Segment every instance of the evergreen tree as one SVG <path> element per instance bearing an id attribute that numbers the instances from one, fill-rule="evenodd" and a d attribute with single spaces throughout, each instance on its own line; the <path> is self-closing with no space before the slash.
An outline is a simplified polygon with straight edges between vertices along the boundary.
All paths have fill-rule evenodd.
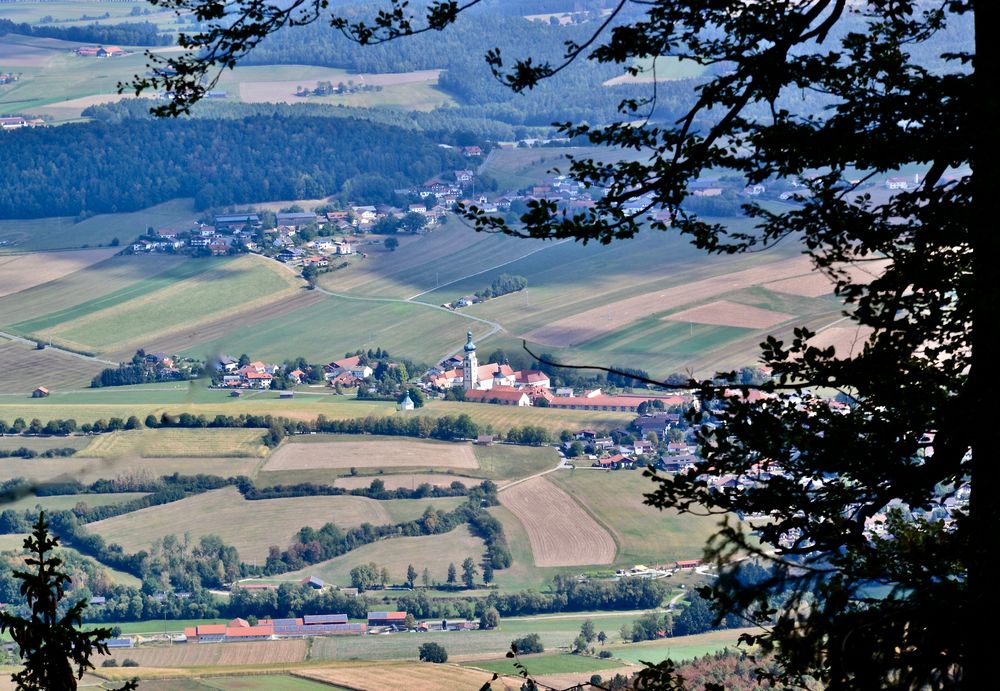
<path id="1" fill-rule="evenodd" d="M 24 562 L 31 571 L 14 571 L 14 577 L 22 581 L 20 590 L 32 613 L 26 618 L 0 610 L 0 632 L 9 632 L 19 649 L 25 667 L 11 676 L 19 690 L 76 689 L 78 681 L 87 670 L 95 668 L 90 659 L 94 653 L 110 654 L 106 642 L 112 635 L 111 628 L 99 628 L 88 631 L 80 630 L 87 601 L 81 600 L 72 605 L 60 617 L 59 604 L 65 595 L 71 577 L 59 568 L 63 561 L 51 553 L 59 544 L 59 538 L 50 534 L 44 512 L 40 514 L 23 546 L 31 554 Z M 135 689 L 138 685 L 133 681 L 124 685 L 121 689 Z"/>

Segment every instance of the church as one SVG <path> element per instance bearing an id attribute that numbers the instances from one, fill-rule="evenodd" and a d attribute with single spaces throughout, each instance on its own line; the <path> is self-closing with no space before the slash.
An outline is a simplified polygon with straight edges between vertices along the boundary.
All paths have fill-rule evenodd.
<path id="1" fill-rule="evenodd" d="M 518 389 L 532 387 L 550 388 L 550 380 L 545 373 L 535 370 L 523 370 L 515 371 L 506 363 L 490 363 L 483 365 L 479 364 L 472 332 L 470 330 L 467 334 L 467 341 L 464 346 L 461 366 L 447 369 L 440 368 L 429 376 L 430 385 L 440 388 L 450 388 L 458 385 L 468 391 L 489 391 L 497 387 Z"/>

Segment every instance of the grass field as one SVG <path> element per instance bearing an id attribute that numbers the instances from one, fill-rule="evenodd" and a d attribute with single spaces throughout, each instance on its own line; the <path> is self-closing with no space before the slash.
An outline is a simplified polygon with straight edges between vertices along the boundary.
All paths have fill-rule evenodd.
<path id="1" fill-rule="evenodd" d="M 51 391 L 77 390 L 89 386 L 91 379 L 101 371 L 106 365 L 50 349 L 40 350 L 28 344 L 0 337 L 0 361 L 4 369 L 4 375 L 0 381 L 0 394 L 16 394 L 22 399 L 38 386 L 44 386 Z"/>
<path id="2" fill-rule="evenodd" d="M 617 563 L 624 565 L 670 563 L 677 560 L 701 558 L 706 539 L 716 530 L 719 519 L 677 514 L 673 512 L 659 511 L 643 504 L 643 493 L 654 490 L 654 484 L 638 471 L 608 471 L 580 468 L 572 471 L 559 471 L 546 477 L 569 494 L 612 534 L 618 546 Z"/>
<path id="3" fill-rule="evenodd" d="M 16 65 L 21 80 L 0 90 L 0 114 L 26 114 L 46 116 L 58 122 L 79 119 L 82 108 L 98 99 L 62 106 L 64 102 L 100 95 L 118 101 L 117 88 L 118 82 L 129 82 L 135 74 L 146 74 L 148 60 L 141 49 L 123 46 L 130 54 L 116 58 L 101 59 L 78 56 L 72 52 L 80 43 L 8 34 L 4 39 L 5 48 L 0 53 L 0 65 L 6 67 L 12 55 L 21 64 Z"/>
<path id="4" fill-rule="evenodd" d="M 510 480 L 524 477 L 553 468 L 560 462 L 556 449 L 548 446 L 536 447 L 495 444 L 491 446 L 474 446 L 474 453 L 482 475 L 493 480 Z"/>
<path id="5" fill-rule="evenodd" d="M 255 357 L 281 360 L 299 354 L 311 360 L 327 362 L 357 348 L 383 347 L 394 355 L 428 363 L 435 362 L 464 343 L 464 335 L 470 327 L 476 335 L 484 334 L 489 327 L 448 311 L 401 301 L 377 301 L 327 296 L 323 296 L 317 302 L 295 308 L 283 308 L 263 322 L 248 323 L 241 317 L 232 318 L 224 332 L 208 338 L 200 338 L 183 348 L 177 348 L 181 354 L 202 357 L 208 352 L 226 352 L 233 351 L 255 353 Z"/>
<path id="6" fill-rule="evenodd" d="M 148 226 L 158 227 L 172 225 L 193 220 L 197 217 L 190 199 L 176 199 L 140 211 L 112 214 L 99 214 L 76 223 L 73 218 L 57 217 L 23 220 L 0 220 L 0 240 L 5 240 L 19 251 L 27 251 L 90 247 L 109 244 L 116 236 L 124 243 L 144 233 Z"/>
<path id="7" fill-rule="evenodd" d="M 38 496 L 26 496 L 9 503 L 0 503 L 0 508 L 18 511 L 33 509 L 38 506 L 47 511 L 70 510 L 80 502 L 92 507 L 112 505 L 123 503 L 145 496 L 143 492 L 127 492 L 125 493 L 103 494 L 89 494 Z"/>
<path id="8" fill-rule="evenodd" d="M 437 88 L 439 69 L 393 74 L 355 74 L 342 69 L 304 65 L 268 65 L 239 67 L 225 73 L 219 84 L 219 89 L 227 92 L 227 98 L 248 103 L 317 103 L 350 107 L 378 107 L 382 106 L 413 110 L 427 111 L 455 103 L 451 97 Z M 316 97 L 296 97 L 298 87 L 315 88 L 317 81 L 329 81 L 334 84 L 352 82 L 356 85 L 380 86 L 382 90 Z"/>
<path id="9" fill-rule="evenodd" d="M 170 334 L 182 333 L 212 319 L 217 314 L 247 312 L 291 296 L 300 290 L 299 280 L 275 262 L 256 256 L 245 256 L 234 259 L 218 259 L 211 262 L 210 268 L 190 278 L 178 281 L 153 292 L 63 321 L 45 330 L 45 334 L 53 341 L 77 350 L 104 352 L 126 357 L 134 352 L 136 348 L 147 346 Z"/>
<path id="10" fill-rule="evenodd" d="M 382 481 L 386 489 L 392 490 L 398 488 L 415 489 L 422 484 L 428 484 L 433 486 L 448 487 L 453 483 L 457 481 L 470 488 L 482 483 L 482 479 L 461 476 L 444 473 L 406 473 L 404 474 L 382 474 L 377 476 L 365 475 L 339 477 L 334 481 L 335 486 L 347 489 L 368 488 L 373 480 L 378 479 Z"/>
<path id="11" fill-rule="evenodd" d="M 759 633 L 758 629 L 729 629 L 701 634 L 619 646 L 608 646 L 616 658 L 635 663 L 642 661 L 659 662 L 669 658 L 677 662 L 685 661 L 731 647 L 735 648 L 741 633 Z"/>
<path id="12" fill-rule="evenodd" d="M 610 534 L 580 507 L 570 496 L 543 477 L 537 477 L 506 488 L 499 494 L 501 504 L 521 521 L 527 532 L 535 565 L 541 567 L 570 566 L 594 564 L 611 564 L 616 558 L 616 545 Z"/>
<path id="13" fill-rule="evenodd" d="M 63 323 L 86 317 L 93 313 L 120 306 L 168 288 L 174 284 L 195 278 L 218 267 L 215 259 L 190 259 L 186 261 L 163 254 L 163 262 L 157 256 L 144 257 L 136 256 L 120 257 L 95 267 L 93 272 L 84 271 L 27 292 L 20 296 L 13 296 L 3 314 L 13 321 L 14 315 L 28 314 L 28 318 L 10 324 L 9 329 L 15 333 L 26 335 L 33 333 L 44 335 Z M 106 284 L 104 277 L 111 279 Z M 75 290 L 86 291 L 75 294 Z"/>
<path id="14" fill-rule="evenodd" d="M 247 562 L 266 559 L 269 546 L 288 547 L 297 531 L 304 526 L 318 528 L 329 521 L 344 529 L 367 523 L 382 525 L 418 518 L 429 505 L 448 510 L 461 502 L 460 498 L 378 501 L 362 497 L 349 496 L 284 498 L 249 501 L 244 499 L 235 487 L 226 487 L 190 497 L 186 499 L 89 524 L 89 529 L 130 552 L 146 549 L 156 540 L 170 534 L 181 535 L 189 533 L 196 539 L 203 535 L 214 534 L 238 549 L 241 559 Z"/>
<path id="15" fill-rule="evenodd" d="M 454 563 L 458 568 L 466 557 L 471 557 L 478 563 L 484 551 L 484 542 L 471 534 L 464 525 L 448 533 L 437 535 L 392 538 L 363 546 L 336 558 L 307 567 L 299 571 L 282 575 L 282 579 L 296 581 L 311 575 L 317 576 L 330 583 L 341 585 L 350 585 L 349 571 L 357 565 L 373 562 L 380 568 L 386 567 L 393 583 L 404 583 L 407 566 L 412 564 L 420 574 L 427 567 L 433 582 L 446 583 L 448 563 Z M 424 500 L 429 505 L 445 508 L 439 500 Z"/>
<path id="16" fill-rule="evenodd" d="M 151 458 L 237 457 L 262 458 L 268 450 L 262 443 L 262 431 L 258 429 L 168 429 L 118 431 L 93 437 L 91 442 L 76 455 L 82 458 L 115 458 L 128 457 Z"/>
<path id="17" fill-rule="evenodd" d="M 116 256 L 51 282 L 0 299 L 0 324 L 8 325 L 48 318 L 55 324 L 62 319 L 60 313 L 71 314 L 74 308 L 108 296 L 111 301 L 128 299 L 130 288 L 138 295 L 153 291 L 157 285 L 166 285 L 175 278 L 173 272 L 194 269 L 199 266 L 199 262 L 187 262 L 184 257 L 171 255 L 123 255 Z"/>
<path id="18" fill-rule="evenodd" d="M 150 21 L 162 26 L 164 22 L 176 20 L 172 12 L 160 10 L 141 0 L 117 3 L 104 0 L 24 0 L 17 2 L 0 5 L 0 17 L 19 23 L 39 24 L 42 18 L 51 18 L 60 26 L 71 26 L 82 23 L 93 23 L 110 24 L 140 21 Z M 134 6 L 150 13 L 139 16 L 132 16 Z"/>

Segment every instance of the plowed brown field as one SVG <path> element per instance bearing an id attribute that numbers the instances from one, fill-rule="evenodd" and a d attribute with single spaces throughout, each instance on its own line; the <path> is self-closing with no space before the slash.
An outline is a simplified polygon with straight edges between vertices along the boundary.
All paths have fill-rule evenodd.
<path id="1" fill-rule="evenodd" d="M 713 302 L 666 316 L 663 320 L 758 329 L 767 328 L 793 318 L 793 315 L 728 301 L 723 300 Z"/>
<path id="2" fill-rule="evenodd" d="M 536 343 L 560 347 L 576 345 L 615 331 L 637 320 L 649 315 L 709 299 L 718 295 L 783 278 L 801 275 L 811 271 L 810 260 L 806 257 L 795 257 L 748 269 L 688 283 L 663 290 L 648 293 L 584 311 L 556 321 L 525 334 L 525 338 Z"/>
<path id="3" fill-rule="evenodd" d="M 577 504 L 570 496 L 542 476 L 512 485 L 499 493 L 500 503 L 514 514 L 524 526 L 528 535 L 535 564 L 540 567 L 606 564 L 613 562 L 616 552 L 616 545 L 611 535 Z"/>

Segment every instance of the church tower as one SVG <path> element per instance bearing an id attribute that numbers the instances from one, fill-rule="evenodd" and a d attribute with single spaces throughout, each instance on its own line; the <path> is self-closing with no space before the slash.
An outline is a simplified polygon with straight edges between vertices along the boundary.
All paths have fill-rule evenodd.
<path id="1" fill-rule="evenodd" d="M 476 354 L 476 347 L 473 341 L 473 336 L 471 330 L 467 334 L 467 342 L 464 347 L 465 353 L 463 363 L 463 385 L 465 390 L 474 390 L 478 388 L 478 362 Z"/>

